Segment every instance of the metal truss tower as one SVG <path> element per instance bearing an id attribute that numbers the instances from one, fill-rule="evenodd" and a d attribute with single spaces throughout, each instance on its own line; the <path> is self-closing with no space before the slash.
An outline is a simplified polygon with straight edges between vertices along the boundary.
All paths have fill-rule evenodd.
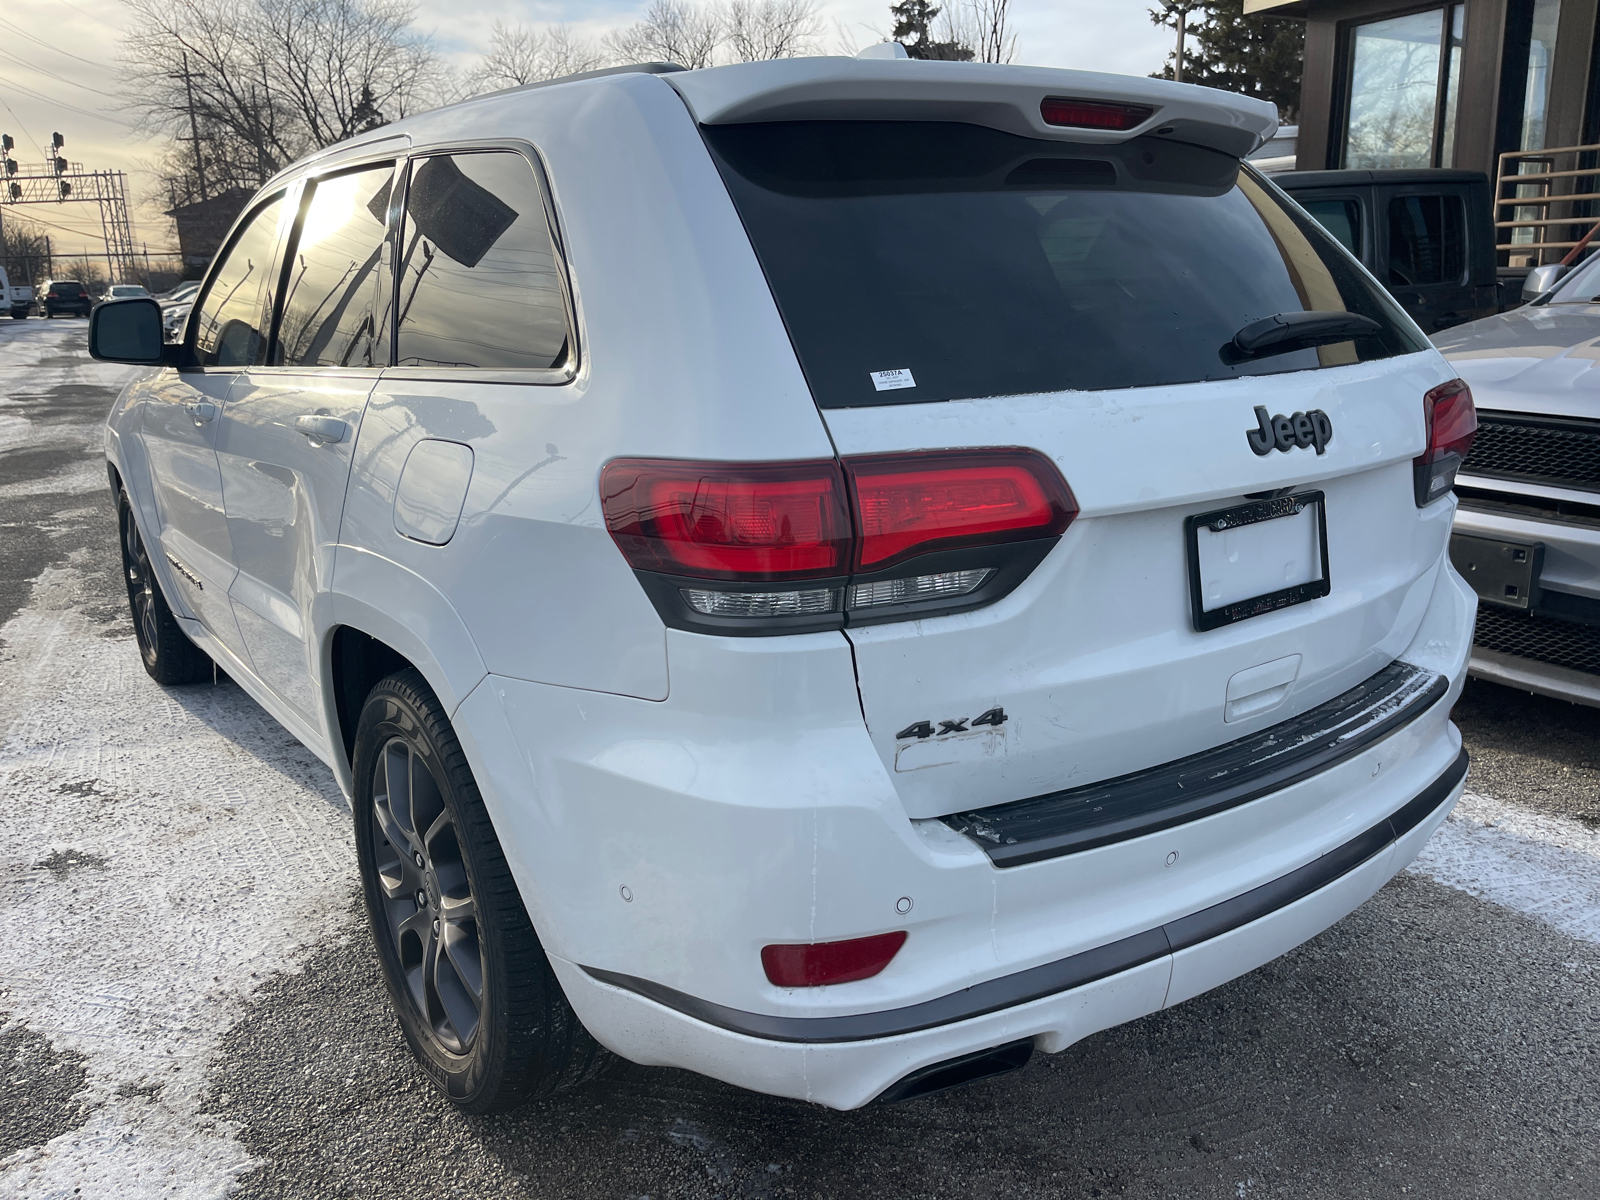
<path id="1" fill-rule="evenodd" d="M 6 209 L 16 206 L 40 204 L 93 203 L 99 207 L 107 263 L 112 282 L 133 279 L 138 271 L 127 197 L 126 175 L 120 171 L 87 171 L 83 165 L 58 157 L 46 164 L 20 164 L 7 153 L 0 157 L 0 171 L 5 172 L 0 184 L 0 206 Z M 52 149 L 59 150 L 63 142 L 60 134 L 55 134 Z M 3 142 L 5 152 L 12 148 L 9 135 Z"/>

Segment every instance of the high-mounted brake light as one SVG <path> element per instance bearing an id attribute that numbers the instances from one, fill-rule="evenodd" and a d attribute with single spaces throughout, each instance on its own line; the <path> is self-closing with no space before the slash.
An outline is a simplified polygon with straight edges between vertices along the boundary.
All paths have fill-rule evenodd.
<path id="1" fill-rule="evenodd" d="M 907 933 L 903 930 L 838 942 L 793 945 L 775 944 L 763 947 L 761 953 L 762 964 L 769 981 L 780 987 L 809 987 L 848 982 L 869 978 L 881 972 L 895 956 L 907 939 Z"/>
<path id="2" fill-rule="evenodd" d="M 1121 131 L 1131 130 L 1148 120 L 1157 110 L 1152 106 L 1088 99 L 1049 97 L 1041 101 L 1040 112 L 1045 123 L 1054 126 Z"/>
<path id="3" fill-rule="evenodd" d="M 701 463 L 672 460 L 620 459 L 607 464 L 601 475 L 602 506 L 608 529 L 665 620 L 676 627 L 731 633 L 779 633 L 948 612 L 988 603 L 1009 591 L 1041 560 L 1078 512 L 1071 492 L 1052 460 L 1035 450 L 1013 447 L 912 452 L 783 463 Z"/>
<path id="4" fill-rule="evenodd" d="M 1422 507 L 1446 494 L 1453 486 L 1457 472 L 1469 454 L 1478 426 L 1474 402 L 1468 385 L 1459 378 L 1431 389 L 1423 398 L 1427 441 L 1427 447 L 1423 455 L 1413 460 L 1416 506 Z"/>
<path id="5" fill-rule="evenodd" d="M 862 570 L 878 570 L 919 554 L 979 544 L 988 545 L 1059 535 L 1077 513 L 1076 503 L 1059 471 L 1047 457 L 1034 450 L 1012 448 L 990 451 L 955 450 L 846 458 L 858 533 L 856 564 Z"/>

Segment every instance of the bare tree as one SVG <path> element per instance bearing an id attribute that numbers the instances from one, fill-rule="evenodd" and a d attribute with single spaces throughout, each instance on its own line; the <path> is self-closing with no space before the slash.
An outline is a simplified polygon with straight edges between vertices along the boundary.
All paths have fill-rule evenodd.
<path id="1" fill-rule="evenodd" d="M 729 0 L 722 14 L 725 43 L 735 61 L 748 62 L 804 56 L 815 52 L 823 26 L 814 0 Z"/>
<path id="2" fill-rule="evenodd" d="M 976 61 L 988 63 L 1011 63 L 1016 52 L 1017 36 L 1009 27 L 1008 0 L 969 0 L 962 16 L 967 35 L 963 40 L 974 49 Z"/>
<path id="3" fill-rule="evenodd" d="M 573 33 L 565 24 L 538 28 L 524 25 L 508 26 L 496 22 L 491 35 L 489 51 L 469 77 L 467 88 L 469 94 L 477 94 L 560 77 L 605 66 L 607 60 L 596 45 Z"/>
<path id="4" fill-rule="evenodd" d="M 126 0 L 134 15 L 122 51 L 129 107 L 148 130 L 170 134 L 175 146 L 156 166 L 174 203 L 203 198 L 234 187 L 253 188 L 296 157 L 430 105 L 444 78 L 432 46 L 409 27 L 413 10 L 405 0 Z"/>
<path id="5" fill-rule="evenodd" d="M 604 41 L 605 48 L 615 61 L 626 63 L 653 61 L 672 62 L 690 69 L 697 69 L 713 65 L 716 51 L 723 40 L 722 22 L 716 9 L 698 7 L 686 0 L 653 0 L 642 20 L 627 28 L 608 34 Z"/>

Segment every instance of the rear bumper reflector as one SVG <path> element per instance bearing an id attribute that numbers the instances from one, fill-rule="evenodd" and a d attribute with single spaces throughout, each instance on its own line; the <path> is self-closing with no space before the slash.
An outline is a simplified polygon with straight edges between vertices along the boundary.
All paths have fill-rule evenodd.
<path id="1" fill-rule="evenodd" d="M 1264 917 L 1334 882 L 1436 814 L 1466 776 L 1469 758 L 1464 748 L 1448 769 L 1405 806 L 1356 837 L 1298 869 L 1239 896 L 1149 930 L 1068 957 L 991 980 L 927 1001 L 897 1009 L 829 1017 L 790 1017 L 747 1012 L 707 1001 L 638 977 L 587 966 L 581 968 L 593 979 L 634 993 L 713 1026 L 760 1039 L 793 1043 L 831 1043 L 860 1041 L 903 1035 L 980 1016 L 1092 983 L 1210 939 Z"/>
<path id="2" fill-rule="evenodd" d="M 1419 717 L 1447 693 L 1449 684 L 1444 676 L 1396 661 L 1351 689 L 1306 712 L 1254 734 L 1178 760 L 1108 780 L 941 818 L 982 847 L 997 867 L 1011 867 L 1118 842 L 1182 824 L 1260 798 L 1337 765 Z"/>

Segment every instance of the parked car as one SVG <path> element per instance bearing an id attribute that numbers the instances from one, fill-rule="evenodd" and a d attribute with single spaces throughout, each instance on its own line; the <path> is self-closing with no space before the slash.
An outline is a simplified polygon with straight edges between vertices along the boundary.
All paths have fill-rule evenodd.
<path id="1" fill-rule="evenodd" d="M 13 319 L 24 319 L 28 316 L 33 298 L 33 289 L 29 286 L 12 283 L 4 267 L 0 267 L 0 307 L 4 307 Z"/>
<path id="2" fill-rule="evenodd" d="M 162 305 L 163 334 L 165 342 L 178 342 L 182 340 L 185 328 L 192 306 L 186 302 Z"/>
<path id="3" fill-rule="evenodd" d="M 1275 174 L 1272 179 L 1331 232 L 1372 271 L 1427 333 L 1495 314 L 1501 308 L 1494 249 L 1495 242 L 1489 184 L 1485 174 L 1461 169 L 1298 171 Z"/>
<path id="4" fill-rule="evenodd" d="M 102 301 L 140 297 L 147 297 L 151 294 L 144 286 L 135 284 L 110 284 L 100 298 Z"/>
<path id="5" fill-rule="evenodd" d="M 1284 125 L 1279 127 L 1269 139 L 1247 156 L 1247 161 L 1257 170 L 1269 175 L 1274 175 L 1295 170 L 1297 158 L 1298 125 Z"/>
<path id="6" fill-rule="evenodd" d="M 200 285 L 200 280 L 186 280 L 177 284 L 166 292 L 158 294 L 154 298 L 164 306 L 191 302 Z"/>
<path id="7" fill-rule="evenodd" d="M 1471 673 L 1531 691 L 1600 706 L 1600 370 L 1600 258 L 1593 257 L 1535 303 L 1437 335 L 1434 341 L 1482 401 L 1479 435 L 1457 481 L 1460 498 L 1451 553 L 1457 567 L 1482 599 L 1471 662 Z"/>
<path id="8" fill-rule="evenodd" d="M 49 280 L 43 287 L 42 308 L 45 318 L 52 318 L 61 312 L 88 317 L 94 302 L 89 292 L 80 282 L 71 280 Z"/>
<path id="9" fill-rule="evenodd" d="M 1452 478 L 1474 430 L 1471 395 L 1415 326 L 1336 241 L 1239 161 L 1277 127 L 1271 104 L 1165 81 L 1002 65 L 814 57 L 687 72 L 655 64 L 521 88 L 420 115 L 302 161 L 268 182 L 223 244 L 180 346 L 164 347 L 154 301 L 103 304 L 89 329 L 96 358 L 152 365 L 116 402 L 105 432 L 141 656 L 163 684 L 210 680 L 214 661 L 328 764 L 351 797 L 366 910 L 401 1028 L 426 1072 L 457 1105 L 483 1112 L 579 1083 L 611 1052 L 841 1109 L 976 1079 L 1207 990 L 1280 954 L 1347 914 L 1412 859 L 1458 797 L 1468 764 L 1448 712 L 1463 683 L 1476 598 L 1447 562 Z"/>

